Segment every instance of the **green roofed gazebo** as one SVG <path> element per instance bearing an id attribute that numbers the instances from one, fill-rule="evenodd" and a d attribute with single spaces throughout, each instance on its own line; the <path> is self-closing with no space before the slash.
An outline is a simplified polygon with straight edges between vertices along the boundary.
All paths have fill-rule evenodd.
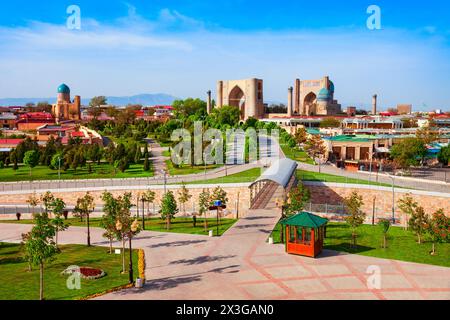
<path id="1" fill-rule="evenodd" d="M 329 220 L 308 212 L 302 212 L 300 213 L 285 219 L 281 221 L 281 225 L 285 228 L 286 240 L 285 248 L 287 253 L 306 256 L 314 258 L 322 252 L 323 246 L 323 241 L 325 237 L 325 228 Z"/>

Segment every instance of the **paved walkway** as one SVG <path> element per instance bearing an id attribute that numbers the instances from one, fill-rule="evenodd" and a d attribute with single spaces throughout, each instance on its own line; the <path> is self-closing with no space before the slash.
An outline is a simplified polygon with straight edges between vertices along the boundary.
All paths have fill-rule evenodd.
<path id="1" fill-rule="evenodd" d="M 152 300 L 167 299 L 206 300 L 223 299 L 227 300 L 282 299 L 450 299 L 450 268 L 425 265 L 339 253 L 325 250 L 319 259 L 314 259 L 284 254 L 283 245 L 269 245 L 266 241 L 280 214 L 274 207 L 263 210 L 255 210 L 246 218 L 242 219 L 220 238 L 210 238 L 202 236 L 149 232 L 141 232 L 134 242 L 134 246 L 145 249 L 147 266 L 146 275 L 148 280 L 144 289 L 129 289 L 103 296 L 98 299 L 141 299 Z M 0 224 L 0 241 L 20 241 L 20 234 L 29 230 L 30 226 L 9 224 Z M 60 243 L 85 243 L 86 232 L 84 228 L 72 227 L 60 234 Z M 381 272 L 381 289 L 368 289 L 367 282 L 369 275 L 367 271 L 370 266 L 379 267 Z M 103 230 L 93 228 L 92 233 L 92 241 L 94 245 L 109 245 L 101 236 Z M 281 196 L 276 193 L 274 197 Z"/>

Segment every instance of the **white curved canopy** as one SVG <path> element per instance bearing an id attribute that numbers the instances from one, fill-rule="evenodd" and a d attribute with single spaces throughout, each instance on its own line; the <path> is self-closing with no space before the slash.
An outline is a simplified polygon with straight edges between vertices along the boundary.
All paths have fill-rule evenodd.
<path id="1" fill-rule="evenodd" d="M 274 182 L 285 188 L 287 187 L 292 176 L 295 172 L 297 168 L 298 164 L 292 160 L 287 158 L 283 158 L 275 161 L 254 183 L 249 187 L 251 187 L 255 184 L 260 181 L 269 180 Z"/>

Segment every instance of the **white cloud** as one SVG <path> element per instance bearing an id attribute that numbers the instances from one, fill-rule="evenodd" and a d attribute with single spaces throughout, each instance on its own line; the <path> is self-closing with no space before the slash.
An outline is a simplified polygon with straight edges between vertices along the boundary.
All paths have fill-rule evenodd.
<path id="1" fill-rule="evenodd" d="M 303 30 L 255 32 L 238 32 L 216 28 L 186 16 L 175 10 L 163 9 L 155 20 L 145 19 L 138 14 L 133 6 L 129 6 L 128 15 L 110 24 L 104 24 L 83 18 L 81 31 L 67 30 L 65 26 L 36 22 L 22 28 L 0 28 L 0 73 L 7 76 L 0 78 L 0 97 L 51 96 L 59 82 L 67 82 L 74 91 L 84 96 L 105 95 L 127 95 L 140 93 L 165 92 L 178 96 L 203 96 L 208 89 L 214 89 L 216 80 L 255 77 L 262 77 L 265 81 L 265 99 L 285 101 L 288 88 L 296 77 L 312 79 L 328 75 L 335 81 L 337 98 L 344 102 L 370 102 L 371 94 L 378 93 L 385 108 L 401 102 L 417 104 L 424 102 L 431 106 L 446 108 L 450 101 L 449 82 L 450 64 L 449 53 L 442 44 L 443 40 L 435 36 L 424 37 L 424 31 L 386 30 L 376 32 L 348 27 L 323 30 Z"/>

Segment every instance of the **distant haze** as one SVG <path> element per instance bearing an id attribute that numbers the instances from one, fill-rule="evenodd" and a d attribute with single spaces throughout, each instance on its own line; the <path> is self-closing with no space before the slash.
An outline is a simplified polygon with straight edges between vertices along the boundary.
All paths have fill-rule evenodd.
<path id="1" fill-rule="evenodd" d="M 125 106 L 131 104 L 140 104 L 145 106 L 152 105 L 171 105 L 177 98 L 168 94 L 160 93 L 158 94 L 141 94 L 132 96 L 114 97 L 107 97 L 108 104 L 119 106 Z M 51 98 L 0 98 L 0 106 L 22 106 L 28 103 L 33 103 L 44 102 L 46 101 L 51 104 L 56 101 L 56 96 Z M 83 105 L 89 105 L 90 98 L 82 99 L 81 101 Z"/>

